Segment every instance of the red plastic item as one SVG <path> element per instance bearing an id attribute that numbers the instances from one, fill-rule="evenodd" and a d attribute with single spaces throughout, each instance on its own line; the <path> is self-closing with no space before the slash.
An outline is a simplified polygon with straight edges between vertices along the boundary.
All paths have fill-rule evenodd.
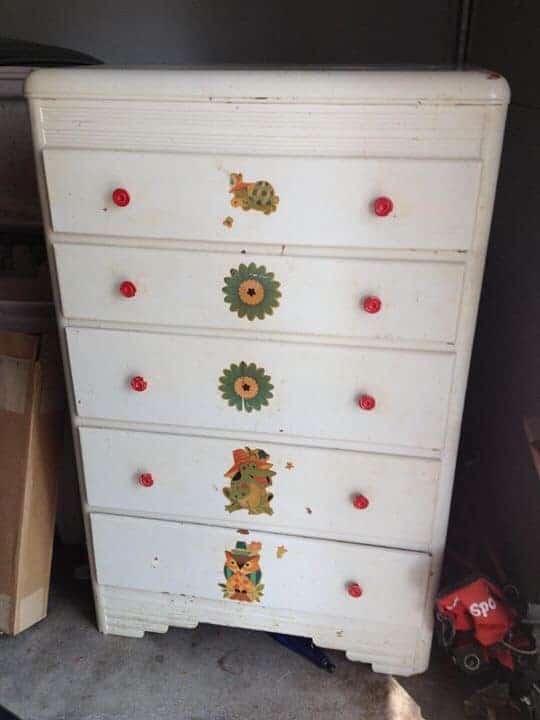
<path id="1" fill-rule="evenodd" d="M 364 311 L 370 314 L 374 314 L 378 313 L 381 309 L 382 305 L 380 298 L 373 296 L 369 296 L 364 298 L 363 303 L 363 307 Z"/>
<path id="2" fill-rule="evenodd" d="M 361 586 L 357 583 L 350 583 L 348 586 L 347 591 L 350 596 L 354 598 L 359 598 L 362 596 L 363 592 Z"/>
<path id="3" fill-rule="evenodd" d="M 375 408 L 376 403 L 375 399 L 371 396 L 366 394 L 362 394 L 358 400 L 358 404 L 360 408 L 364 410 L 369 411 Z"/>
<path id="4" fill-rule="evenodd" d="M 147 381 L 141 376 L 134 376 L 130 381 L 130 385 L 132 389 L 138 392 L 146 391 L 148 385 Z"/>
<path id="5" fill-rule="evenodd" d="M 361 494 L 354 495 L 353 502 L 354 508 L 361 510 L 365 509 L 369 506 L 369 502 L 368 498 Z"/>
<path id="6" fill-rule="evenodd" d="M 131 298 L 136 295 L 137 289 L 134 283 L 130 281 L 123 281 L 120 285 L 119 290 L 122 295 L 126 298 Z"/>
<path id="7" fill-rule="evenodd" d="M 122 188 L 116 188 L 112 194 L 112 199 L 115 205 L 119 207 L 123 207 L 127 206 L 130 202 L 130 197 L 129 193 L 126 189 Z"/>
<path id="8" fill-rule="evenodd" d="M 382 217 L 387 216 L 391 213 L 394 207 L 393 202 L 389 197 L 378 197 L 374 200 L 373 207 L 374 213 L 378 216 Z"/>
<path id="9" fill-rule="evenodd" d="M 153 486 L 154 482 L 154 481 L 153 477 L 151 473 L 142 473 L 139 478 L 139 484 L 144 487 L 149 487 Z"/>

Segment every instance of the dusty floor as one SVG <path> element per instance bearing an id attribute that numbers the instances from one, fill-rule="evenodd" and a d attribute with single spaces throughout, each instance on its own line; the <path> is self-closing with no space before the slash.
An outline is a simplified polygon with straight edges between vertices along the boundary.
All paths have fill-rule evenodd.
<path id="1" fill-rule="evenodd" d="M 73 581 L 64 567 L 55 572 L 48 619 L 16 638 L 0 636 L 0 703 L 25 720 L 314 720 L 418 720 L 458 720 L 463 717 L 463 702 L 469 693 L 467 683 L 440 657 L 434 656 L 429 672 L 421 676 L 397 680 L 372 673 L 369 666 L 349 663 L 341 653 L 329 653 L 337 666 L 335 674 L 329 675 L 279 645 L 266 634 L 204 625 L 192 631 L 172 629 L 165 635 L 147 634 L 142 640 L 100 635 L 95 628 L 89 583 Z"/>

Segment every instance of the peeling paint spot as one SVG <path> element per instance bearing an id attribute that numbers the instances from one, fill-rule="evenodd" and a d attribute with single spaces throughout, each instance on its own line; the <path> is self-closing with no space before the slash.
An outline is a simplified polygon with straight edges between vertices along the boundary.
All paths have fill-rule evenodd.
<path id="1" fill-rule="evenodd" d="M 244 535 L 249 535 L 249 530 L 243 528 L 239 528 L 237 531 L 237 533 Z"/>
<path id="2" fill-rule="evenodd" d="M 241 249 L 241 254 L 246 254 L 246 250 L 244 248 L 242 251 Z"/>
<path id="3" fill-rule="evenodd" d="M 287 548 L 283 545 L 281 545 L 277 547 L 276 551 L 276 555 L 277 559 L 282 559 L 287 552 Z"/>
<path id="4" fill-rule="evenodd" d="M 288 461 L 285 466 L 285 469 L 289 470 L 294 469 L 295 466 L 294 465 L 291 461 Z"/>
<path id="5" fill-rule="evenodd" d="M 234 223 L 234 219 L 230 216 L 227 216 L 223 221 L 223 225 L 228 228 L 232 228 Z"/>
<path id="6" fill-rule="evenodd" d="M 159 557 L 157 556 L 155 556 L 152 560 L 151 564 L 153 568 L 157 568 L 159 565 Z"/>
<path id="7" fill-rule="evenodd" d="M 312 509 L 309 507 L 307 507 L 305 508 L 307 513 L 310 514 L 312 514 Z"/>
<path id="8" fill-rule="evenodd" d="M 343 638 L 344 631 L 342 630 L 340 630 L 336 632 L 336 636 L 341 638 L 342 636 Z"/>
<path id="9" fill-rule="evenodd" d="M 286 246 L 287 245 L 282 245 L 281 248 L 281 255 L 284 255 L 285 254 Z"/>

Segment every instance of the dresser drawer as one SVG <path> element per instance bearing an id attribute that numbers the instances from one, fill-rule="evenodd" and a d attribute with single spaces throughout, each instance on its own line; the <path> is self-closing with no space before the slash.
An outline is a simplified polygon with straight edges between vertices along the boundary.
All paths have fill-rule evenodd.
<path id="1" fill-rule="evenodd" d="M 353 348 L 346 347 L 147 333 L 68 328 L 66 332 L 78 414 L 85 417 L 288 435 L 434 449 L 442 446 L 454 358 L 452 354 Z"/>
<path id="2" fill-rule="evenodd" d="M 90 514 L 98 584 L 188 596 L 242 605 L 251 603 L 255 606 L 344 618 L 415 627 L 421 623 L 431 559 L 427 554 L 257 532 L 243 536 L 231 529 L 97 514 Z M 347 590 L 355 582 L 361 589 L 361 597 L 352 597 Z"/>
<path id="3" fill-rule="evenodd" d="M 249 255 L 235 256 L 228 254 L 56 243 L 55 250 L 63 313 L 68 318 L 209 328 L 219 328 L 302 334 L 452 343 L 455 338 L 464 269 L 462 264 Z"/>
<path id="4" fill-rule="evenodd" d="M 439 462 L 433 460 L 265 443 L 260 447 L 248 438 L 245 444 L 225 439 L 100 429 L 83 427 L 79 430 L 88 505 L 129 513 L 136 512 L 167 516 L 189 521 L 276 530 L 289 533 L 425 550 L 430 548 L 432 523 L 438 488 Z"/>
<path id="5" fill-rule="evenodd" d="M 391 248 L 466 249 L 470 247 L 475 219 L 481 163 L 470 160 L 353 158 L 345 159 L 326 158 L 175 154 L 45 148 L 43 154 L 53 230 L 57 232 L 115 236 L 160 237 L 204 241 L 332 246 L 364 246 Z M 113 200 L 114 189 L 128 192 L 116 197 L 117 202 L 130 204 L 118 207 Z M 393 208 L 387 203 L 380 198 L 390 198 Z"/>

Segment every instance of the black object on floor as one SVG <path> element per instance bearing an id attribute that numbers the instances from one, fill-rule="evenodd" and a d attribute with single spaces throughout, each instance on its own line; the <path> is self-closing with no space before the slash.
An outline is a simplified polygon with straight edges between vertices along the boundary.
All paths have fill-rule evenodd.
<path id="1" fill-rule="evenodd" d="M 20 718 L 9 711 L 4 707 L 0 705 L 0 720 L 21 720 Z"/>
<path id="2" fill-rule="evenodd" d="M 315 646 L 310 638 L 299 637 L 276 633 L 268 633 L 272 638 L 285 647 L 304 657 L 314 664 L 318 667 L 325 670 L 330 673 L 334 672 L 336 667 L 325 654 L 320 649 Z"/>

